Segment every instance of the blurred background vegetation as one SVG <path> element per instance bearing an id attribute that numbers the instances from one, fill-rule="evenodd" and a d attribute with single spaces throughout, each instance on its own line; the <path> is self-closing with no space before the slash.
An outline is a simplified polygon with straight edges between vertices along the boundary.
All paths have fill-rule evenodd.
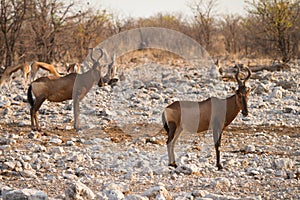
<path id="1" fill-rule="evenodd" d="M 93 8 L 87 3 L 73 1 L 53 0 L 0 0 L 0 65 L 5 67 L 35 60 L 51 63 L 82 62 L 86 56 L 90 47 L 94 47 L 102 41 L 111 36 L 127 30 L 142 27 L 162 27 L 179 31 L 193 38 L 198 42 L 215 58 L 265 58 L 276 59 L 287 62 L 300 56 L 299 45 L 300 34 L 299 30 L 300 24 L 300 0 L 254 0 L 247 1 L 247 11 L 245 15 L 219 14 L 217 8 L 218 0 L 194 0 L 189 4 L 191 15 L 186 16 L 182 13 L 159 13 L 147 18 L 121 18 L 116 12 L 101 8 Z"/>

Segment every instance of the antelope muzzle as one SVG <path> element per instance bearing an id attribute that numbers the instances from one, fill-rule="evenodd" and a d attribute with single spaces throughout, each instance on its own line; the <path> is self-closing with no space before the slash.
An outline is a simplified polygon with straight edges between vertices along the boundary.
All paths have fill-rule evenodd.
<path id="1" fill-rule="evenodd" d="M 242 113 L 244 117 L 248 116 L 248 114 L 247 101 L 245 97 L 243 97 L 242 100 L 243 110 L 242 108 Z"/>

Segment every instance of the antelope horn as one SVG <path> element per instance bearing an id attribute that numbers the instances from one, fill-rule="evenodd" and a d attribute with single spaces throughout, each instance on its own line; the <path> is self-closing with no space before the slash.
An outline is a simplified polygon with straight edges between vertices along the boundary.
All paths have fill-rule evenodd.
<path id="1" fill-rule="evenodd" d="M 247 80 L 251 77 L 252 73 L 251 71 L 247 66 L 246 69 L 248 73 L 247 77 L 244 79 L 244 85 L 246 81 L 249 81 Z"/>
<path id="2" fill-rule="evenodd" d="M 97 49 L 100 51 L 100 55 L 97 60 L 98 63 L 99 61 L 103 56 L 103 54 L 104 54 L 102 49 L 100 48 Z"/>
<path id="3" fill-rule="evenodd" d="M 91 52 L 90 56 L 92 61 L 93 61 L 93 64 L 98 63 L 100 59 L 103 55 L 103 50 L 100 48 L 97 49 L 100 50 L 100 55 L 96 61 L 93 57 L 93 50 L 95 49 L 91 48 Z"/>
<path id="4" fill-rule="evenodd" d="M 240 68 L 238 65 L 235 65 L 236 69 L 237 67 L 237 73 L 236 71 L 235 77 L 237 81 L 239 86 L 243 85 L 241 81 L 238 76 L 239 76 Z"/>
<path id="5" fill-rule="evenodd" d="M 93 50 L 95 49 L 91 48 L 90 47 L 91 50 L 90 57 L 93 62 L 94 63 L 95 63 L 95 59 L 93 57 Z"/>

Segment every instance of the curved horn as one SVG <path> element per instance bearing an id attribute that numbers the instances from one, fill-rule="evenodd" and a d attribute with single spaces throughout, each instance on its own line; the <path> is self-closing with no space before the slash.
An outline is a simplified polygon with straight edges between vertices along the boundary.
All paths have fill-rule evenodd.
<path id="1" fill-rule="evenodd" d="M 93 57 L 93 52 L 94 48 L 91 48 L 91 52 L 90 56 L 92 61 L 94 62 L 92 63 L 96 63 L 99 62 L 100 59 L 103 55 L 103 50 L 100 48 L 97 49 L 100 50 L 100 55 L 96 61 Z"/>
<path id="2" fill-rule="evenodd" d="M 102 49 L 100 48 L 97 49 L 100 51 L 100 56 L 98 57 L 97 62 L 103 57 L 103 53 L 104 54 Z"/>
<path id="3" fill-rule="evenodd" d="M 239 86 L 242 85 L 243 85 L 241 81 L 238 76 L 239 76 L 240 68 L 238 65 L 235 65 L 236 69 L 237 67 L 237 73 L 236 71 L 235 77 L 237 81 Z"/>
<path id="4" fill-rule="evenodd" d="M 247 67 L 246 68 L 246 69 L 248 73 L 247 77 L 244 79 L 244 85 L 246 81 L 248 81 L 252 74 L 251 70 Z"/>
<path id="5" fill-rule="evenodd" d="M 95 59 L 93 57 L 93 50 L 95 49 L 91 48 L 90 47 L 91 50 L 90 57 L 93 62 L 94 63 L 95 63 Z"/>

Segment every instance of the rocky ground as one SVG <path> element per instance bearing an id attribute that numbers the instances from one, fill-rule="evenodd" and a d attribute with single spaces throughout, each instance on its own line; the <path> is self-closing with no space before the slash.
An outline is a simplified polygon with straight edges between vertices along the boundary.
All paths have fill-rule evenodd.
<path id="1" fill-rule="evenodd" d="M 42 132 L 30 131 L 29 109 L 20 77 L 12 81 L 11 90 L 2 87 L 0 99 L 1 133 L 0 150 L 0 198 L 5 199 L 60 199 L 206 199 L 300 199 L 300 125 L 300 94 L 299 85 L 300 69 L 298 65 L 291 65 L 291 70 L 275 72 L 263 71 L 255 73 L 249 81 L 249 87 L 256 86 L 249 98 L 249 116 L 245 118 L 240 114 L 225 131 L 222 139 L 221 160 L 225 169 L 218 171 L 215 165 L 215 154 L 210 132 L 199 134 L 184 133 L 179 140 L 175 149 L 179 167 L 175 169 L 167 166 L 168 160 L 165 142 L 167 137 L 161 126 L 161 110 L 168 104 L 178 99 L 203 100 L 210 96 L 227 96 L 232 94 L 232 87 L 236 86 L 236 82 L 222 82 L 214 67 L 193 67 L 185 62 L 155 63 L 146 61 L 141 64 L 136 63 L 122 69 L 126 78 L 114 88 L 107 87 L 100 89 L 95 86 L 81 104 L 81 113 L 82 131 L 76 133 L 72 128 L 73 123 L 72 102 L 56 103 L 45 102 L 41 107 L 39 116 Z"/>

